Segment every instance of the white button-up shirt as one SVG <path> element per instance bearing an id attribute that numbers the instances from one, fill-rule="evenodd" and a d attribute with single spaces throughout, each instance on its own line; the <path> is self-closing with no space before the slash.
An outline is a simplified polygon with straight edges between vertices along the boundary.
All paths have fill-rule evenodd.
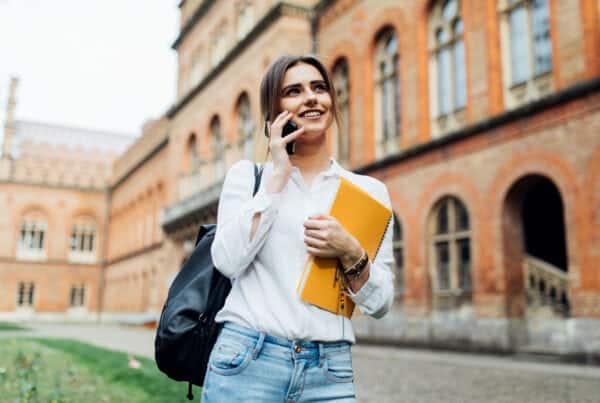
<path id="1" fill-rule="evenodd" d="M 328 214 L 342 177 L 354 183 L 391 209 L 391 203 L 386 186 L 375 178 L 355 174 L 345 169 L 332 159 L 330 167 L 316 176 L 310 188 L 306 185 L 299 169 L 294 167 L 286 185 L 280 193 L 267 194 L 266 185 L 272 174 L 272 162 L 265 163 L 259 190 L 253 198 L 254 178 L 253 162 L 246 160 L 239 161 L 231 167 L 226 176 L 219 202 L 217 228 L 211 251 L 214 264 L 224 275 L 232 279 L 232 289 L 223 308 L 216 316 L 217 323 L 228 321 L 289 340 L 348 341 L 354 344 L 355 338 L 350 320 L 306 303 L 299 298 L 297 289 L 308 255 L 304 241 L 304 222 L 309 216 L 319 213 Z M 393 300 L 393 259 L 392 236 L 392 222 L 388 227 L 379 251 L 371 265 L 369 279 L 356 294 L 350 296 L 362 313 L 378 318 L 388 312 Z M 261 213 L 258 226 L 252 241 L 250 235 L 253 217 L 256 213 Z"/>

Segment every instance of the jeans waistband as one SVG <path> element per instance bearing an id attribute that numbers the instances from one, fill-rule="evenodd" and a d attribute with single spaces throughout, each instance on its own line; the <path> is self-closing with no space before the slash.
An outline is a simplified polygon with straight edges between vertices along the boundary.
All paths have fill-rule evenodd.
<path id="1" fill-rule="evenodd" d="M 265 343 L 280 346 L 291 350 L 293 355 L 300 354 L 317 355 L 322 358 L 328 350 L 350 349 L 351 344 L 346 341 L 325 342 L 302 340 L 290 340 L 274 336 L 252 329 L 229 322 L 225 322 L 223 327 L 229 331 L 240 334 L 240 335 L 258 339 L 253 356 L 257 356 Z"/>

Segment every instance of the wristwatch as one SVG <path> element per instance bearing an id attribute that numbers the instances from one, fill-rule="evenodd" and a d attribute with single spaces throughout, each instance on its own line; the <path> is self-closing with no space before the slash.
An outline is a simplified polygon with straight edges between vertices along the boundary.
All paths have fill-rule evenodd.
<path id="1" fill-rule="evenodd" d="M 343 272 L 345 276 L 351 277 L 352 279 L 356 279 L 362 272 L 366 267 L 369 261 L 368 253 L 363 248 L 363 252 L 361 256 L 358 261 L 348 268 L 344 268 Z"/>

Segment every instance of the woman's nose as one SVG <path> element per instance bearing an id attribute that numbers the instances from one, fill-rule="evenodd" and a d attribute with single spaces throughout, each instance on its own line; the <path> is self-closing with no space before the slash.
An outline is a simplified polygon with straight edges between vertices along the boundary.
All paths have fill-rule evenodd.
<path id="1" fill-rule="evenodd" d="M 305 102 L 311 104 L 315 103 L 317 99 L 316 94 L 316 93 L 311 90 L 308 90 L 306 91 Z"/>

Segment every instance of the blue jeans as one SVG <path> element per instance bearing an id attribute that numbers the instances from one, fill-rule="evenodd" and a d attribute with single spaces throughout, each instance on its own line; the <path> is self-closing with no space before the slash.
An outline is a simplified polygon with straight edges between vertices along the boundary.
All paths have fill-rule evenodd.
<path id="1" fill-rule="evenodd" d="M 350 342 L 330 342 L 290 341 L 227 322 L 223 327 L 211 354 L 201 398 L 201 403 L 228 402 L 286 402 L 356 402 L 354 388 Z"/>

